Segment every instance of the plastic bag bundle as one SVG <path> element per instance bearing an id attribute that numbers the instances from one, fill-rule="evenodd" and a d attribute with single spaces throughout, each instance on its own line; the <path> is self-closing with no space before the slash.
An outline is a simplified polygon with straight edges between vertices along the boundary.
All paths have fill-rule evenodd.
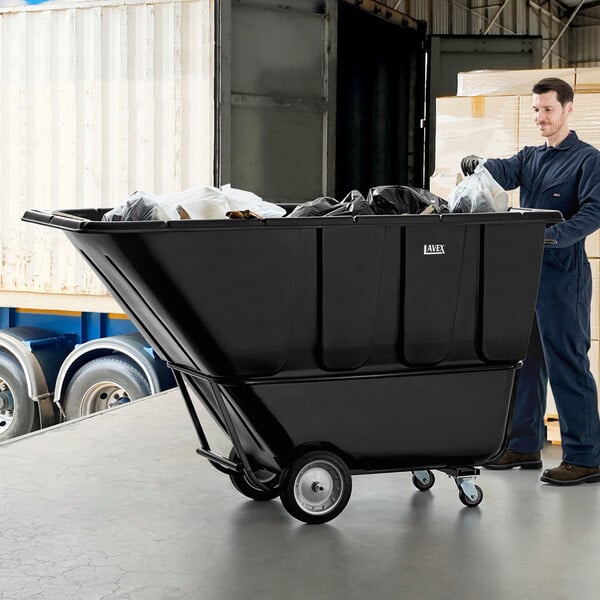
<path id="1" fill-rule="evenodd" d="M 462 213 L 508 212 L 508 194 L 494 179 L 484 165 L 480 164 L 476 168 L 474 173 L 464 178 L 450 193 L 448 200 L 449 212 Z"/>
<path id="2" fill-rule="evenodd" d="M 182 191 L 157 196 L 143 192 L 136 192 L 130 196 L 123 202 L 103 215 L 103 221 L 128 221 L 198 219 L 227 219 L 227 213 L 249 211 L 261 218 L 285 217 L 285 209 L 273 203 L 265 201 L 253 193 L 233 188 L 228 184 L 219 189 L 211 186 L 197 186 Z"/>
<path id="3" fill-rule="evenodd" d="M 132 194 L 121 204 L 105 213 L 102 218 L 103 221 L 135 221 L 158 220 L 172 220 L 180 218 L 176 209 L 159 197 L 154 196 L 141 191 L 137 191 Z"/>
<path id="4" fill-rule="evenodd" d="M 446 201 L 427 190 L 413 187 L 398 185 L 393 186 L 379 186 L 371 188 L 368 195 L 367 201 L 373 210 L 375 214 L 383 215 L 398 214 L 419 214 L 425 211 L 439 213 L 448 212 Z"/>

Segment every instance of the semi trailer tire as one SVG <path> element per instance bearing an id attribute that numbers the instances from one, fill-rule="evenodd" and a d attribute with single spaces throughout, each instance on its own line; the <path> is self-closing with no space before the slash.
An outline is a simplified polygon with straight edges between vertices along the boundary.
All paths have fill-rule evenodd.
<path id="1" fill-rule="evenodd" d="M 81 417 L 149 395 L 151 391 L 150 386 L 141 370 L 132 362 L 123 357 L 111 356 L 104 356 L 90 361 L 82 366 L 72 377 L 66 389 L 63 399 L 63 408 L 67 420 Z"/>
<path id="2" fill-rule="evenodd" d="M 33 400 L 29 397 L 26 384 L 19 377 L 22 371 L 18 364 L 6 355 L 0 353 L 0 442 L 28 433 L 35 430 L 39 429 L 39 419 L 36 406 Z"/>

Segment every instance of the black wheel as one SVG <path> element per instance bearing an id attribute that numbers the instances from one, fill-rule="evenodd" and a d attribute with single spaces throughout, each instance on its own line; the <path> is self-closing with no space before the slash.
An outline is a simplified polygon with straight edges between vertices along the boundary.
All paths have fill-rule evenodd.
<path id="1" fill-rule="evenodd" d="M 412 478 L 412 482 L 415 487 L 420 491 L 427 491 L 434 485 L 435 481 L 435 476 L 431 470 L 424 471 L 419 471 L 420 477 L 419 477 L 413 472 Z"/>
<path id="2" fill-rule="evenodd" d="M 290 468 L 283 471 L 281 477 L 281 490 L 280 495 L 283 506 L 293 517 L 310 524 L 317 524 L 324 523 L 333 519 L 342 512 L 349 500 L 351 493 L 352 483 L 350 474 L 345 462 L 333 453 L 322 451 L 311 451 L 297 459 Z"/>
<path id="3" fill-rule="evenodd" d="M 265 484 L 273 489 L 267 490 L 263 490 L 256 487 L 248 478 L 244 471 L 229 475 L 231 481 L 234 487 L 242 494 L 251 499 L 258 501 L 267 501 L 276 498 L 279 494 L 278 476 L 271 472 L 263 469 L 253 472 L 260 482 Z M 229 456 L 230 461 L 238 461 L 238 456 L 234 448 L 232 449 Z"/>
<path id="4" fill-rule="evenodd" d="M 479 505 L 483 499 L 483 490 L 477 485 L 475 485 L 476 496 L 472 497 L 468 496 L 462 489 L 459 489 L 459 498 L 464 505 L 468 507 L 475 507 Z"/>
<path id="5" fill-rule="evenodd" d="M 17 362 L 4 354 L 0 354 L 0 441 L 4 441 L 30 432 L 39 429 L 39 419 L 36 405 L 29 396 L 22 371 Z"/>
<path id="6" fill-rule="evenodd" d="M 151 391 L 149 384 L 141 370 L 134 364 L 123 357 L 111 356 L 106 356 L 92 360 L 81 367 L 72 377 L 63 396 L 63 407 L 67 420 L 84 416 L 149 395 Z"/>

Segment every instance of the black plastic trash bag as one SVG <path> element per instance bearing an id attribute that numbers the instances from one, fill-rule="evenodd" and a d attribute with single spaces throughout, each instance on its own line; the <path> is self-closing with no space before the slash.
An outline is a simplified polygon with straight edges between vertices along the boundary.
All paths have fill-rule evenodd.
<path id="1" fill-rule="evenodd" d="M 360 192 L 356 190 L 352 190 L 341 202 L 331 197 L 320 197 L 314 200 L 298 205 L 294 209 L 288 216 L 289 217 L 353 216 L 361 214 L 374 214 L 372 209 Z"/>
<path id="2" fill-rule="evenodd" d="M 428 209 L 436 213 L 441 213 L 448 212 L 447 202 L 443 199 L 427 190 L 419 188 L 415 188 L 407 186 L 396 185 L 394 186 L 379 186 L 371 188 L 368 195 L 367 201 L 373 210 L 375 214 L 381 215 L 398 214 L 419 214 Z"/>
<path id="3" fill-rule="evenodd" d="M 371 207 L 360 192 L 356 190 L 353 190 L 325 216 L 345 216 L 368 215 L 373 215 L 374 213 Z"/>
<path id="4" fill-rule="evenodd" d="M 306 217 L 323 216 L 332 210 L 338 203 L 337 199 L 330 197 L 320 197 L 315 199 L 298 205 L 292 212 L 287 215 L 287 217 Z"/>

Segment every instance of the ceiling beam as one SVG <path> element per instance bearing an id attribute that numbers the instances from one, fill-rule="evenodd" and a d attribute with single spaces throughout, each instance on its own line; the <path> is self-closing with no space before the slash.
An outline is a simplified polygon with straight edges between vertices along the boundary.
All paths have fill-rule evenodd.
<path id="1" fill-rule="evenodd" d="M 502 12 L 506 6 L 509 0 L 504 0 L 503 4 L 499 7 L 496 13 L 488 25 L 484 32 L 484 35 L 487 35 Z"/>
<path id="2" fill-rule="evenodd" d="M 554 48 L 562 36 L 568 29 L 571 22 L 575 17 L 585 2 L 585 0 L 581 0 L 579 4 L 572 12 L 568 20 L 564 25 L 563 29 L 561 31 L 555 39 L 542 58 L 542 64 Z"/>

